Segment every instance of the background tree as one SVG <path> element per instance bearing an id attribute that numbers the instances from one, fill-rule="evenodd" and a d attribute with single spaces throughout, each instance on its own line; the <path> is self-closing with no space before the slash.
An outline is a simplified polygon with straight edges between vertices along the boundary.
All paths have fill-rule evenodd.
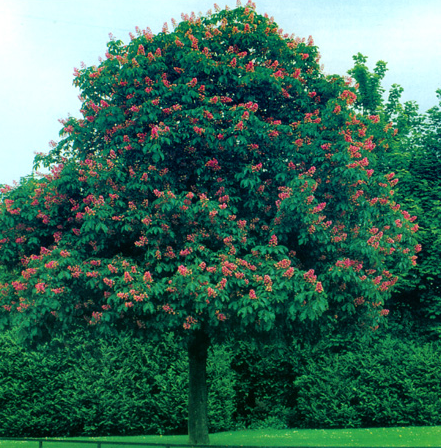
<path id="1" fill-rule="evenodd" d="M 381 60 L 377 62 L 372 72 L 370 72 L 366 64 L 368 58 L 360 53 L 359 53 L 353 57 L 354 63 L 354 67 L 347 72 L 354 77 L 359 85 L 358 95 L 356 103 L 364 115 L 377 114 L 382 108 L 384 100 L 383 95 L 385 91 L 382 85 L 382 80 L 383 80 L 387 70 L 387 64 Z"/>
<path id="2" fill-rule="evenodd" d="M 441 168 L 440 149 L 440 106 L 435 106 L 423 114 L 419 113 L 416 105 L 412 103 L 405 103 L 403 116 L 410 122 L 404 137 L 396 143 L 396 149 L 393 155 L 399 168 L 398 174 L 402 180 L 398 193 L 403 206 L 419 216 L 421 250 L 419 264 L 408 274 L 402 296 L 398 298 L 398 302 L 406 306 L 425 334 L 436 337 L 440 337 L 441 307 L 441 269 L 439 261 L 441 257 L 441 205 L 440 201 L 441 193 L 441 184 L 438 174 Z"/>
<path id="3" fill-rule="evenodd" d="M 401 102 L 403 88 L 395 84 L 391 88 L 386 99 L 381 82 L 385 75 L 386 65 L 383 61 L 378 61 L 372 73 L 368 70 L 366 56 L 359 54 L 354 57 L 355 67 L 349 71 L 360 85 L 360 92 L 364 93 L 358 96 L 356 103 L 359 110 L 366 114 L 374 113 L 379 115 L 385 126 L 391 122 L 399 131 L 389 143 L 389 148 L 382 161 L 384 171 L 394 168 L 400 181 L 396 190 L 397 201 L 410 212 L 420 217 L 419 221 L 421 250 L 419 263 L 409 272 L 401 286 L 395 293 L 391 305 L 396 311 L 402 314 L 406 321 L 417 325 L 423 333 L 439 336 L 439 328 L 441 313 L 440 302 L 441 298 L 439 286 L 441 282 L 439 261 L 441 257 L 440 234 L 440 183 L 438 174 L 440 166 L 440 106 L 435 106 L 424 113 L 420 112 L 417 104 L 411 101 Z"/>
<path id="4" fill-rule="evenodd" d="M 332 322 L 344 321 L 370 332 L 388 312 L 382 307 L 399 277 L 415 262 L 417 219 L 401 209 L 393 198 L 394 173 L 377 171 L 379 157 L 394 134 L 392 126 L 384 126 L 377 115 L 358 116 L 355 109 L 356 90 L 341 76 L 326 76 L 319 70 L 318 51 L 313 42 L 287 36 L 269 17 L 258 15 L 253 4 L 200 17 L 188 16 L 169 34 L 166 25 L 158 35 L 140 29 L 129 45 L 111 40 L 106 57 L 98 66 L 79 69 L 74 83 L 81 89 L 83 119 L 66 119 L 62 132 L 64 138 L 46 155 L 35 160 L 52 172 L 40 179 L 30 178 L 17 187 L 2 189 L 0 262 L 22 273 L 1 284 L 2 322 L 18 323 L 27 338 L 42 337 L 83 323 L 106 335 L 129 329 L 150 338 L 171 330 L 186 343 L 189 359 L 189 431 L 191 443 L 208 443 L 205 367 L 209 343 L 233 336 L 239 338 L 266 332 L 275 338 L 304 321 L 322 316 Z"/>

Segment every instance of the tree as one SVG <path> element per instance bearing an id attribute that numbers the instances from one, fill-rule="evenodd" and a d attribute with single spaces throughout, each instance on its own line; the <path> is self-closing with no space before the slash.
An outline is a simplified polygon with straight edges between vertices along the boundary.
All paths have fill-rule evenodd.
<path id="1" fill-rule="evenodd" d="M 372 72 L 370 72 L 366 64 L 368 58 L 360 53 L 359 53 L 353 57 L 354 67 L 347 72 L 356 80 L 359 85 L 358 97 L 356 103 L 364 114 L 375 114 L 382 110 L 384 89 L 381 83 L 387 71 L 387 64 L 381 60 L 377 62 Z"/>
<path id="2" fill-rule="evenodd" d="M 30 338 L 65 330 L 75 323 L 84 323 L 105 334 L 130 328 L 149 337 L 173 330 L 187 345 L 190 367 L 189 434 L 191 443 L 207 443 L 205 364 L 210 342 L 232 336 L 239 338 L 266 332 L 275 337 L 319 316 L 332 322 L 346 321 L 370 332 L 388 312 L 381 308 L 400 275 L 408 270 L 415 260 L 414 219 L 393 200 L 394 174 L 376 171 L 378 154 L 385 150 L 394 130 L 379 123 L 378 116 L 358 116 L 353 108 L 357 90 L 342 76 L 325 76 L 319 69 L 318 52 L 312 41 L 287 36 L 269 17 L 258 15 L 252 2 L 245 7 L 221 10 L 203 17 L 187 16 L 170 34 L 166 27 L 158 34 L 140 30 L 128 45 L 111 40 L 105 60 L 97 67 L 78 69 L 74 83 L 81 89 L 83 119 L 68 118 L 62 130 L 63 139 L 46 155 L 36 157 L 36 164 L 51 169 L 51 174 L 23 181 L 18 187 L 2 189 L 0 263 L 22 273 L 1 284 L 3 322 L 20 323 L 24 335 Z"/>
<path id="3" fill-rule="evenodd" d="M 441 169 L 441 89 L 437 89 L 438 104 L 426 112 L 423 127 L 423 150 L 420 155 L 419 163 L 411 167 L 415 169 L 415 178 L 424 178 L 426 190 L 421 196 L 421 207 L 424 212 L 424 225 L 426 232 L 424 251 L 424 257 L 421 264 L 422 284 L 420 289 L 433 323 L 432 330 L 436 331 L 438 338 L 441 334 L 441 267 L 439 261 L 441 257 L 441 180 L 438 174 Z"/>
<path id="4" fill-rule="evenodd" d="M 412 103 L 405 103 L 400 117 L 405 131 L 395 144 L 392 156 L 397 163 L 397 172 L 401 179 L 400 186 L 397 193 L 403 205 L 410 211 L 421 217 L 419 221 L 421 229 L 419 239 L 422 248 L 418 265 L 409 273 L 404 284 L 402 297 L 398 296 L 398 301 L 408 306 L 424 332 L 428 334 L 439 338 L 440 334 L 441 302 L 441 270 L 439 262 L 441 255 L 440 210 L 441 181 L 438 174 L 441 168 L 440 149 L 440 137 L 441 109 L 439 105 L 433 107 L 423 114 L 419 113 L 416 105 Z M 437 91 L 438 97 L 441 98 L 441 91 Z M 406 128 L 406 121 L 411 124 Z"/>
<path id="5" fill-rule="evenodd" d="M 410 212 L 420 217 L 419 222 L 420 229 L 419 238 L 421 251 L 418 264 L 404 277 L 399 289 L 394 292 L 391 302 L 393 308 L 411 314 L 411 318 L 424 333 L 439 337 L 440 327 L 441 273 L 439 263 L 441 252 L 439 225 L 440 207 L 440 183 L 438 174 L 440 162 L 440 127 L 441 117 L 440 106 L 435 106 L 424 113 L 420 112 L 417 104 L 412 101 L 400 103 L 403 88 L 395 84 L 390 89 L 386 102 L 383 96 L 384 90 L 380 83 L 385 76 L 386 64 L 382 61 L 378 61 L 372 74 L 366 65 L 368 59 L 359 53 L 354 59 L 354 68 L 349 71 L 360 85 L 360 93 L 356 102 L 357 108 L 365 114 L 378 114 L 385 125 L 390 122 L 399 130 L 390 143 L 390 149 L 382 161 L 383 169 L 393 168 L 400 180 L 396 193 L 397 201 Z M 441 99 L 441 89 L 436 92 Z"/>

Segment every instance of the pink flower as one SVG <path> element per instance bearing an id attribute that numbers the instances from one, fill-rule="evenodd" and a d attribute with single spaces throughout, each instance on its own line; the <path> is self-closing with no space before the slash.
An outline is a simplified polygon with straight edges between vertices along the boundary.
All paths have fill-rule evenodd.
<path id="1" fill-rule="evenodd" d="M 159 137 L 159 133 L 158 132 L 159 128 L 156 126 L 152 128 L 151 133 L 151 139 L 157 139 Z"/>
<path id="2" fill-rule="evenodd" d="M 267 285 L 271 285 L 272 283 L 272 281 L 269 275 L 265 275 L 264 278 L 264 284 Z"/>
<path id="3" fill-rule="evenodd" d="M 304 274 L 304 278 L 307 282 L 314 283 L 316 282 L 318 276 L 314 275 L 314 271 L 315 270 L 311 269 Z"/>
<path id="4" fill-rule="evenodd" d="M 278 242 L 277 236 L 273 234 L 271 237 L 268 245 L 271 246 L 277 246 Z"/>
<path id="5" fill-rule="evenodd" d="M 193 129 L 196 134 L 201 135 L 206 132 L 204 128 L 199 128 L 201 127 L 194 126 Z"/>
<path id="6" fill-rule="evenodd" d="M 321 211 L 325 208 L 326 204 L 326 202 L 322 202 L 324 203 L 321 203 L 312 210 L 312 213 L 315 214 Z"/>
<path id="7" fill-rule="evenodd" d="M 37 290 L 37 293 L 41 293 L 41 294 L 45 293 L 45 289 L 46 287 L 45 283 L 41 282 L 35 285 L 35 289 Z"/>
<path id="8" fill-rule="evenodd" d="M 373 279 L 373 283 L 375 284 L 379 284 L 381 282 L 382 278 L 382 276 L 377 276 L 377 277 Z"/>
<path id="9" fill-rule="evenodd" d="M 198 83 L 197 78 L 192 78 L 192 79 L 187 85 L 190 87 L 194 87 L 195 85 L 196 87 L 197 81 Z"/>
<path id="10" fill-rule="evenodd" d="M 294 269 L 295 268 L 291 267 L 289 268 L 284 272 L 283 276 L 289 278 L 291 278 L 294 274 Z"/>
<path id="11" fill-rule="evenodd" d="M 63 293 L 65 288 L 63 287 L 59 288 L 54 288 L 50 290 L 55 294 L 61 294 Z"/>
<path id="12" fill-rule="evenodd" d="M 183 276 L 187 276 L 187 275 L 191 274 L 191 270 L 190 270 L 186 267 L 182 265 L 181 264 L 178 268 L 178 273 Z"/>
<path id="13" fill-rule="evenodd" d="M 368 117 L 373 123 L 375 123 L 379 122 L 380 118 L 379 115 L 372 115 Z"/>
<path id="14" fill-rule="evenodd" d="M 147 271 L 144 273 L 143 280 L 148 283 L 152 283 L 153 281 L 153 279 L 150 272 L 148 271 Z"/>
<path id="15" fill-rule="evenodd" d="M 216 297 L 217 295 L 217 293 L 213 288 L 209 287 L 207 289 L 207 293 L 208 297 Z"/>
<path id="16" fill-rule="evenodd" d="M 227 283 L 227 280 L 228 279 L 224 278 L 217 284 L 217 288 L 220 290 L 226 289 L 225 288 L 225 287 Z"/>
<path id="17" fill-rule="evenodd" d="M 235 130 L 243 130 L 244 126 L 243 122 L 242 120 L 238 122 L 235 127 Z"/>
<path id="18" fill-rule="evenodd" d="M 104 278 L 103 281 L 107 286 L 111 287 L 115 284 L 114 280 L 108 278 Z"/>
<path id="19" fill-rule="evenodd" d="M 289 267 L 291 263 L 292 262 L 288 259 L 284 259 L 275 264 L 275 267 L 279 269 L 285 269 Z"/>
<path id="20" fill-rule="evenodd" d="M 221 168 L 218 163 L 217 159 L 214 158 L 214 159 L 208 161 L 205 165 L 206 166 L 214 171 L 217 171 L 221 169 Z"/>
<path id="21" fill-rule="evenodd" d="M 53 260 L 45 264 L 45 268 L 49 269 L 53 269 L 57 267 L 58 265 L 59 264 L 55 261 Z"/>
<path id="22" fill-rule="evenodd" d="M 17 281 L 13 281 L 12 284 L 13 288 L 14 286 L 15 291 L 20 291 L 25 290 L 27 289 L 27 285 L 26 283 L 22 283 Z"/>
<path id="23" fill-rule="evenodd" d="M 92 314 L 92 318 L 97 322 L 100 321 L 100 320 L 102 316 L 102 312 L 98 312 L 94 311 Z"/>
<path id="24" fill-rule="evenodd" d="M 37 269 L 35 268 L 29 268 L 23 271 L 22 272 L 22 276 L 27 280 L 29 279 L 31 275 L 34 275 L 37 271 Z"/>

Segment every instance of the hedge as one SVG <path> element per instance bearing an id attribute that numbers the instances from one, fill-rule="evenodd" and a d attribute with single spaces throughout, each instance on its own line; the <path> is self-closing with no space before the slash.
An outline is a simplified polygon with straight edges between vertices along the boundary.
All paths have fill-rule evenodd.
<path id="1" fill-rule="evenodd" d="M 318 345 L 260 346 L 254 343 L 234 343 L 224 346 L 214 346 L 210 353 L 208 368 L 209 384 L 209 419 L 211 432 L 242 428 L 276 427 L 329 428 L 424 425 L 441 425 L 441 346 L 440 342 L 421 342 L 388 337 L 368 344 L 347 341 L 337 347 L 322 342 Z M 161 343 L 147 342 L 125 336 L 113 340 L 91 339 L 78 334 L 46 344 L 38 350 L 26 349 L 15 342 L 12 332 L 0 335 L 0 436 L 81 436 L 157 434 L 181 434 L 187 431 L 187 362 L 185 353 L 170 333 Z"/>

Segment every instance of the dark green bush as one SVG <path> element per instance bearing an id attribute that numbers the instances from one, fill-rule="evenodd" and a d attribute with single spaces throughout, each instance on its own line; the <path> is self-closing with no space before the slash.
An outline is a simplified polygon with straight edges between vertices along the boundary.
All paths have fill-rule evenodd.
<path id="1" fill-rule="evenodd" d="M 325 339 L 315 346 L 238 343 L 211 349 L 208 362 L 210 431 L 214 432 L 236 428 L 289 427 L 320 428 L 426 425 L 441 425 L 441 343 L 386 338 L 362 344 L 341 338 Z M 0 334 L 0 436 L 53 436 L 163 434 L 185 433 L 187 429 L 187 364 L 186 353 L 171 334 L 158 343 L 149 343 L 126 336 L 111 340 L 95 339 L 78 334 L 46 344 L 37 350 L 28 350 L 17 344 L 11 333 Z"/>
<path id="2" fill-rule="evenodd" d="M 46 435 L 50 431 L 56 432 L 64 429 L 65 425 L 56 420 L 52 416 L 63 411 L 63 403 L 59 398 L 61 393 L 59 380 L 59 376 L 66 367 L 66 360 L 54 356 L 46 357 L 41 353 L 27 351 L 17 344 L 12 336 L 7 333 L 0 336 L 0 434 L 6 436 Z"/>
<path id="3" fill-rule="evenodd" d="M 170 335 L 161 343 L 148 343 L 128 337 L 107 341 L 100 339 L 91 340 L 79 335 L 50 343 L 37 350 L 26 350 L 15 342 L 11 334 L 2 334 L 0 338 L 0 436 L 67 436 L 92 435 L 185 433 L 187 429 L 187 365 L 186 354 Z M 216 348 L 209 353 L 208 374 L 211 386 L 209 414 L 212 432 L 231 428 L 233 412 L 235 408 L 234 374 L 229 367 L 228 352 L 222 348 Z"/>
<path id="4" fill-rule="evenodd" d="M 293 352 L 299 354 L 295 347 L 276 344 L 269 344 L 264 346 L 254 343 L 242 342 L 237 344 L 231 368 L 236 372 L 237 378 L 236 385 L 237 405 L 235 417 L 238 427 L 257 428 L 270 427 L 282 429 L 288 427 L 289 415 L 296 406 L 296 391 L 292 385 L 300 369 L 299 362 L 302 356 L 294 356 Z M 290 352 L 293 356 L 286 356 Z"/>
<path id="5" fill-rule="evenodd" d="M 427 343 L 420 345 L 416 342 L 387 338 L 369 346 L 359 346 L 359 350 L 344 351 L 339 353 L 321 352 L 310 358 L 301 375 L 294 382 L 297 394 L 298 425 L 310 428 L 328 428 L 389 426 L 430 425 L 441 425 L 441 346 L 436 343 Z"/>

